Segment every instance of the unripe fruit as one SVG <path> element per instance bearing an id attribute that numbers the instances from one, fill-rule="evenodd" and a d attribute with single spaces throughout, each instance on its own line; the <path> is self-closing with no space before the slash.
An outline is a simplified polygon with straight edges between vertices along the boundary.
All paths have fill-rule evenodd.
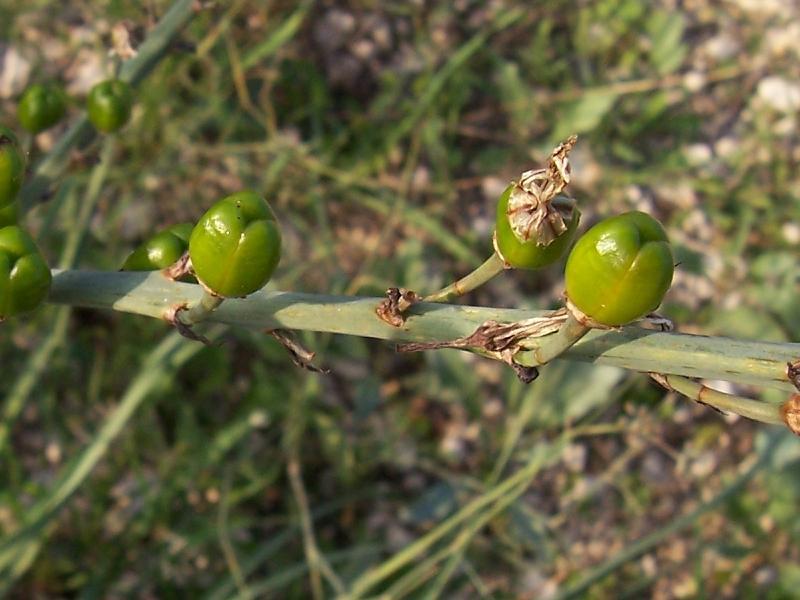
<path id="1" fill-rule="evenodd" d="M 88 118 L 98 131 L 106 133 L 116 131 L 126 124 L 130 117 L 133 103 L 133 93 L 130 85 L 122 80 L 112 79 L 96 84 L 90 91 L 87 101 Z"/>
<path id="2" fill-rule="evenodd" d="M 17 114 L 19 122 L 24 128 L 33 133 L 38 133 L 56 124 L 64 115 L 66 111 L 66 98 L 64 93 L 59 87 L 52 85 L 33 84 L 26 89 L 19 101 Z"/>
<path id="3" fill-rule="evenodd" d="M 1 208 L 0 209 L 0 228 L 17 224 L 18 220 L 18 203 L 15 201 Z"/>
<path id="4" fill-rule="evenodd" d="M 18 145 L 17 138 L 10 129 L 0 126 L 0 210 L 6 207 L 14 201 L 23 181 L 25 163 L 23 155 Z"/>
<path id="5" fill-rule="evenodd" d="M 659 222 L 643 212 L 630 212 L 603 220 L 594 226 L 578 240 L 568 258 L 565 275 L 567 296 L 573 305 L 596 322 L 610 326 L 620 326 L 640 318 L 657 308 L 671 284 L 674 268 L 673 257 L 665 231 Z"/>
<path id="6" fill-rule="evenodd" d="M 43 301 L 49 292 L 51 281 L 51 273 L 36 245 L 29 234 L 16 225 L 0 228 L 0 320 L 34 309 Z"/>
<path id="7" fill-rule="evenodd" d="M 189 222 L 176 225 L 158 233 L 143 243 L 128 256 L 120 270 L 126 271 L 150 271 L 164 269 L 175 263 L 186 251 L 193 226 Z"/>
<path id="8" fill-rule="evenodd" d="M 550 230 L 548 236 L 540 236 L 536 230 L 523 230 L 512 228 L 512 220 L 516 215 L 509 213 L 509 202 L 513 193 L 523 193 L 516 184 L 511 184 L 502 194 L 497 205 L 494 241 L 496 250 L 507 265 L 517 268 L 536 269 L 552 264 L 563 256 L 574 240 L 581 214 L 573 205 L 571 199 L 565 196 L 558 196 L 550 202 L 551 215 L 555 215 L 563 227 L 559 226 L 557 230 Z"/>
<path id="9" fill-rule="evenodd" d="M 241 297 L 258 290 L 266 284 L 279 262 L 281 239 L 278 223 L 268 203 L 257 192 L 243 191 L 224 198 L 213 205 L 201 218 L 193 229 L 189 243 L 189 252 L 194 272 L 202 284 L 215 294 L 225 297 Z"/>

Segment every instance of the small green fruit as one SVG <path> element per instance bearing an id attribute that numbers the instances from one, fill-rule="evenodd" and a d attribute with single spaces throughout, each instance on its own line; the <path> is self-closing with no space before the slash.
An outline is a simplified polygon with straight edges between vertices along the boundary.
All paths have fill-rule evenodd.
<path id="1" fill-rule="evenodd" d="M 189 252 L 195 274 L 202 284 L 217 295 L 225 297 L 239 297 L 247 295 L 262 288 L 270 278 L 280 259 L 281 238 L 278 223 L 268 203 L 257 192 L 243 191 L 224 198 L 213 205 L 201 218 L 193 229 L 189 243 Z"/>
<path id="2" fill-rule="evenodd" d="M 17 224 L 18 220 L 18 203 L 15 201 L 1 208 L 0 209 L 0 228 Z"/>
<path id="3" fill-rule="evenodd" d="M 25 166 L 25 162 L 16 137 L 12 131 L 5 127 L 0 126 L 0 209 L 7 207 L 14 201 L 23 181 Z"/>
<path id="4" fill-rule="evenodd" d="M 573 205 L 571 199 L 565 196 L 558 196 L 551 201 L 551 208 L 565 227 L 559 232 L 551 232 L 550 236 L 542 239 L 536 231 L 531 230 L 522 235 L 514 231 L 511 220 L 516 216 L 509 214 L 509 201 L 513 193 L 526 193 L 516 184 L 511 184 L 502 194 L 497 204 L 495 231 L 495 246 L 496 250 L 505 263 L 515 268 L 534 269 L 545 267 L 559 260 L 574 241 L 580 218 L 580 213 Z"/>
<path id="5" fill-rule="evenodd" d="M 565 275 L 567 298 L 582 312 L 597 322 L 610 326 L 620 326 L 642 317 L 657 308 L 671 284 L 674 270 L 673 257 L 665 231 L 658 221 L 643 212 L 630 212 L 603 220 L 592 228 L 578 240 L 568 258 Z"/>
<path id="6" fill-rule="evenodd" d="M 66 111 L 66 97 L 62 89 L 54 85 L 34 84 L 27 88 L 20 99 L 18 107 L 18 120 L 23 127 L 34 134 L 42 131 L 56 124 L 64 115 Z"/>
<path id="7" fill-rule="evenodd" d="M 16 225 L 0 228 L 0 320 L 34 309 L 43 301 L 49 292 L 51 281 L 51 273 L 36 245 L 29 234 Z"/>
<path id="8" fill-rule="evenodd" d="M 121 271 L 149 271 L 165 269 L 176 262 L 186 251 L 193 226 L 191 223 L 183 223 L 171 227 L 154 235 L 133 251 L 127 258 L 122 266 Z"/>
<path id="9" fill-rule="evenodd" d="M 130 117 L 133 103 L 133 94 L 131 86 L 122 80 L 112 79 L 96 84 L 90 91 L 87 102 L 88 118 L 97 130 L 106 133 L 114 132 L 126 124 Z"/>

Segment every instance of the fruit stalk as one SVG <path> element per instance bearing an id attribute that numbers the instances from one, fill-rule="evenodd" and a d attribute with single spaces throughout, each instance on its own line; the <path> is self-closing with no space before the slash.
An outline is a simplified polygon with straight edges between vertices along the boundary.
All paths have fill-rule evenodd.
<path id="1" fill-rule="evenodd" d="M 487 260 L 474 270 L 468 274 L 438 291 L 430 294 L 424 297 L 422 301 L 429 302 L 449 302 L 468 293 L 482 285 L 504 270 L 504 264 L 502 259 L 494 252 Z"/>

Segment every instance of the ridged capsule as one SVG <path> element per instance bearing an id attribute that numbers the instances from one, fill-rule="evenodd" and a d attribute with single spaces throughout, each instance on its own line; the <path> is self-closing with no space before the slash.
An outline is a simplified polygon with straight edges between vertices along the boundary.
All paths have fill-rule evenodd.
<path id="1" fill-rule="evenodd" d="M 278 223 L 272 210 L 264 198 L 252 191 L 243 191 L 222 199 L 213 205 L 201 218 L 193 229 L 189 243 L 189 252 L 194 272 L 202 284 L 213 293 L 223 297 L 241 297 L 256 291 L 263 287 L 270 278 L 280 259 L 281 237 Z"/>
<path id="2" fill-rule="evenodd" d="M 122 266 L 121 271 L 150 271 L 164 269 L 175 263 L 188 249 L 189 240 L 193 227 L 191 223 L 182 223 L 171 227 L 154 235 L 139 246 L 128 256 Z"/>
<path id="3" fill-rule="evenodd" d="M 16 225 L 0 228 L 0 320 L 35 309 L 46 298 L 51 284 L 51 272 L 34 241 L 29 234 Z"/>
<path id="4" fill-rule="evenodd" d="M 634 211 L 606 219 L 595 225 L 578 240 L 568 258 L 565 275 L 567 297 L 573 305 L 596 322 L 610 326 L 620 326 L 640 318 L 657 308 L 671 284 L 674 270 L 674 261 L 667 235 L 659 222 L 645 213 Z"/>

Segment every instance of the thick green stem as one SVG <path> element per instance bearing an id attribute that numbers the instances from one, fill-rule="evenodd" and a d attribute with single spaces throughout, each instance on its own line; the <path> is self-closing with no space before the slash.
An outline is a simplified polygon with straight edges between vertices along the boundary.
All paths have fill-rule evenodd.
<path id="1" fill-rule="evenodd" d="M 449 302 L 454 299 L 464 295 L 482 285 L 504 270 L 504 264 L 502 259 L 494 252 L 486 261 L 470 273 L 440 290 L 424 297 L 422 301 L 429 302 Z"/>
<path id="2" fill-rule="evenodd" d="M 405 325 L 401 328 L 393 327 L 375 318 L 374 310 L 379 298 L 259 291 L 243 299 L 228 299 L 208 317 L 209 321 L 233 324 L 253 329 L 286 329 L 316 331 L 375 338 L 399 342 L 449 341 L 470 335 L 486 321 L 510 323 L 548 314 L 542 311 L 421 303 L 412 307 Z M 800 344 L 759 342 L 646 330 L 632 326 L 607 331 L 593 330 L 561 356 L 567 359 L 616 366 L 637 371 L 673 374 L 695 378 L 718 379 L 795 391 L 787 376 L 787 363 L 800 357 Z M 188 304 L 200 299 L 204 293 L 200 286 L 170 281 L 159 273 L 126 272 L 55 271 L 50 297 L 51 302 L 93 308 L 110 309 L 162 319 L 166 309 L 182 302 Z M 515 360 L 533 362 L 532 352 L 522 351 L 515 355 Z"/>
<path id="3" fill-rule="evenodd" d="M 725 393 L 708 387 L 696 381 L 676 375 L 655 375 L 654 379 L 663 385 L 691 399 L 726 412 L 735 413 L 750 419 L 766 423 L 779 424 L 783 423 L 779 404 L 764 402 Z M 663 378 L 663 383 L 659 380 Z"/>

